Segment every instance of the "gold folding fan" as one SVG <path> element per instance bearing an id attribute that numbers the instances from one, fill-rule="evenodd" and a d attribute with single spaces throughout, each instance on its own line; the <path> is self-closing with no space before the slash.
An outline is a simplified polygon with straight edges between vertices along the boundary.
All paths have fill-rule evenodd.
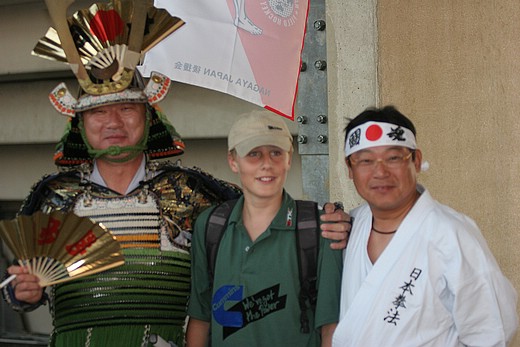
<path id="1" fill-rule="evenodd" d="M 13 253 L 20 265 L 27 267 L 30 273 L 36 275 L 40 280 L 40 285 L 43 287 L 70 280 L 110 269 L 124 264 L 124 260 L 119 243 L 113 235 L 101 224 L 97 224 L 86 217 L 80 217 L 74 214 L 57 211 L 48 214 L 37 212 L 30 216 L 22 215 L 12 220 L 0 221 L 0 237 Z M 2 283 L 1 288 L 16 276 L 14 275 Z"/>

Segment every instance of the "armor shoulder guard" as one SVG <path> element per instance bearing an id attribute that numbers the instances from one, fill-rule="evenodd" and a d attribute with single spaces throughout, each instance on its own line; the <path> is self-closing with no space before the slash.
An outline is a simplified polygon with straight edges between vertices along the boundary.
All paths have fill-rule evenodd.
<path id="1" fill-rule="evenodd" d="M 172 175 L 177 175 L 186 177 L 188 186 L 191 189 L 197 188 L 202 190 L 203 193 L 207 194 L 210 199 L 215 200 L 214 203 L 220 203 L 227 200 L 236 199 L 241 196 L 242 192 L 239 186 L 217 178 L 207 172 L 197 167 L 184 167 L 167 162 L 159 166 L 158 170 L 162 171 L 156 178 Z"/>
<path id="2" fill-rule="evenodd" d="M 23 202 L 19 213 L 28 215 L 40 210 L 48 213 L 55 210 L 62 210 L 67 211 L 73 208 L 73 203 L 78 195 L 83 189 L 80 183 L 80 177 L 78 173 L 74 171 L 46 175 L 33 185 L 29 194 Z"/>
<path id="3" fill-rule="evenodd" d="M 157 168 L 160 173 L 147 183 L 150 189 L 158 199 L 160 205 L 164 215 L 171 217 L 182 229 L 191 232 L 194 219 L 205 209 L 210 206 L 218 204 L 231 199 L 235 199 L 241 195 L 241 191 L 237 186 L 214 177 L 200 169 L 196 168 L 190 168 L 169 164 L 163 165 Z"/>

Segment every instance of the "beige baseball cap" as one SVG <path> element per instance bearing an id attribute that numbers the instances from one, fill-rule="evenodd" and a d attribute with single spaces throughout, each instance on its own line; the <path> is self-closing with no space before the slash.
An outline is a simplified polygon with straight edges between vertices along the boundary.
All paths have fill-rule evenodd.
<path id="1" fill-rule="evenodd" d="M 277 115 L 267 110 L 258 110 L 241 116 L 231 127 L 228 138 L 228 151 L 235 149 L 240 157 L 244 157 L 254 148 L 267 145 L 276 146 L 285 151 L 290 151 L 292 148 L 292 136 L 282 116 Z"/>

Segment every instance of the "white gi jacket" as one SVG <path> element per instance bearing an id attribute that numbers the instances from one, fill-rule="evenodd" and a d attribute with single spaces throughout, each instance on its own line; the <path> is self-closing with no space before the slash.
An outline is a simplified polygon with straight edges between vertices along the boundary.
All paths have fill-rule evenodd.
<path id="1" fill-rule="evenodd" d="M 510 282 L 505 278 L 488 247 L 477 225 L 468 217 L 435 201 L 424 187 L 418 186 L 421 196 L 405 218 L 391 241 L 373 266 L 367 254 L 367 242 L 371 230 L 372 216 L 369 206 L 365 204 L 353 210 L 351 214 L 355 219 L 345 256 L 343 273 L 340 320 L 333 338 L 333 347 L 430 346 L 450 347 L 455 346 L 505 346 L 511 340 L 518 325 L 518 319 L 516 311 L 517 294 Z"/>

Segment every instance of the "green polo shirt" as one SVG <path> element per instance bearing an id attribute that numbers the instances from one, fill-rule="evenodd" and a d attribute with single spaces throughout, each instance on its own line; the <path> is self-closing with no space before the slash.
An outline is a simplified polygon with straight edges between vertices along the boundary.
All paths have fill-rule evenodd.
<path id="1" fill-rule="evenodd" d="M 300 290 L 297 251 L 295 236 L 296 208 L 294 200 L 284 191 L 282 206 L 271 224 L 265 232 L 252 242 L 242 222 L 243 196 L 236 204 L 230 216 L 227 228 L 221 241 L 215 268 L 214 285 L 211 289 L 208 272 L 205 245 L 205 228 L 211 209 L 206 210 L 197 219 L 192 240 L 192 286 L 188 312 L 189 316 L 205 321 L 211 321 L 211 347 L 228 346 L 267 346 L 271 347 L 302 346 L 320 346 L 319 327 L 326 324 L 338 322 L 342 263 L 342 251 L 330 250 L 330 241 L 320 237 L 320 246 L 318 264 L 318 293 L 315 313 L 308 309 L 309 326 L 314 327 L 309 334 L 300 333 L 300 308 L 298 302 L 298 294 Z"/>

